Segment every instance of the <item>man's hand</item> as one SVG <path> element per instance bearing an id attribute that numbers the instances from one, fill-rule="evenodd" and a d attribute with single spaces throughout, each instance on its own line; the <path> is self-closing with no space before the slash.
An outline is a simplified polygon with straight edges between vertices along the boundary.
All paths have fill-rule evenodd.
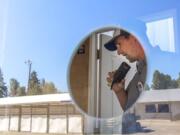
<path id="1" fill-rule="evenodd" d="M 124 90 L 125 82 L 124 78 L 121 82 L 115 83 L 113 84 L 112 88 L 115 93 L 119 93 L 120 91 Z M 108 86 L 111 86 L 113 79 L 113 78 L 115 71 L 111 71 L 113 72 L 108 72 L 108 77 L 106 79 L 108 83 Z"/>

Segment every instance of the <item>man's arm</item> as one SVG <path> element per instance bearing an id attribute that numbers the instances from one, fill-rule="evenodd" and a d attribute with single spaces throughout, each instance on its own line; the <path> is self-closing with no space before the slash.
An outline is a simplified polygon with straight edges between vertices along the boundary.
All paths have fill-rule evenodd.
<path id="1" fill-rule="evenodd" d="M 119 83 L 114 84 L 112 88 L 116 95 L 121 106 L 124 111 L 125 111 L 127 100 L 127 96 L 128 98 L 127 93 L 124 89 L 124 85 L 125 81 L 123 80 Z"/>
<path id="2" fill-rule="evenodd" d="M 127 97 L 128 97 L 127 93 L 124 89 L 125 84 L 125 80 L 120 81 L 122 82 L 115 83 L 113 84 L 112 89 L 115 93 L 121 106 L 124 111 L 125 111 L 127 101 Z M 114 72 L 110 72 L 108 73 L 109 77 L 108 75 L 107 80 L 108 83 L 112 83 L 112 79 L 114 74 Z"/>

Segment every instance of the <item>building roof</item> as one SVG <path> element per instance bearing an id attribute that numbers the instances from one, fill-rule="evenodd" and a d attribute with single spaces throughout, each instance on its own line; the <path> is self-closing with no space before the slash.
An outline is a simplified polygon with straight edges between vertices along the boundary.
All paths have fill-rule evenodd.
<path id="1" fill-rule="evenodd" d="M 137 99 L 137 103 L 145 103 L 160 102 L 169 102 L 180 101 L 180 89 L 168 89 L 166 90 L 155 90 L 143 91 L 138 100 Z"/>
<path id="2" fill-rule="evenodd" d="M 69 94 L 70 93 L 64 93 L 60 94 L 54 94 L 40 95 L 28 96 L 14 97 L 0 98 L 0 106 L 13 105 L 31 104 L 44 103 L 56 103 L 54 102 L 58 103 L 57 102 L 61 103 L 66 102 L 71 102 L 71 98 Z"/>
<path id="3" fill-rule="evenodd" d="M 40 95 L 28 96 L 14 97 L 0 98 L 0 106 L 13 105 L 34 104 L 53 103 L 57 103 L 57 102 L 61 103 L 68 102 L 72 102 L 71 98 L 69 93 L 61 93 L 59 94 L 54 94 Z M 180 89 L 168 89 L 166 90 L 155 90 L 143 91 L 139 98 L 138 97 L 137 103 L 145 103 L 162 102 L 169 102 L 180 101 Z"/>

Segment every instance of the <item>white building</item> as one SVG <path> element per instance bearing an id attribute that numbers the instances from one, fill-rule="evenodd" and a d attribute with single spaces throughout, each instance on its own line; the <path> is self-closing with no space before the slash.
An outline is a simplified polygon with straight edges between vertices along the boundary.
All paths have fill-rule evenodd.
<path id="1" fill-rule="evenodd" d="M 20 132 L 41 133 L 50 133 L 69 134 L 74 133 L 76 134 L 91 133 L 95 132 L 96 125 L 94 120 L 87 117 L 80 113 L 73 104 L 70 97 L 68 93 L 63 94 L 53 94 L 32 96 L 14 97 L 0 98 L 0 133 L 10 131 Z M 134 109 L 131 110 L 138 116 L 142 119 L 161 119 L 180 120 L 180 89 L 172 89 L 168 90 L 156 90 L 144 91 L 136 103 Z M 113 128 L 112 133 L 115 132 Z"/>
<path id="2" fill-rule="evenodd" d="M 144 91 L 138 100 L 135 106 L 135 114 L 141 118 L 139 119 L 165 119 L 176 120 L 180 120 L 180 89 L 170 89 L 166 90 L 156 90 Z"/>
<path id="3" fill-rule="evenodd" d="M 72 133 L 82 133 L 83 131 L 83 115 L 78 112 L 74 106 L 71 101 L 71 99 L 68 93 L 64 94 L 55 94 L 43 95 L 33 96 L 13 97 L 1 98 L 0 101 L 0 132 L 9 131 L 25 132 L 40 133 L 59 133 L 63 134 Z"/>

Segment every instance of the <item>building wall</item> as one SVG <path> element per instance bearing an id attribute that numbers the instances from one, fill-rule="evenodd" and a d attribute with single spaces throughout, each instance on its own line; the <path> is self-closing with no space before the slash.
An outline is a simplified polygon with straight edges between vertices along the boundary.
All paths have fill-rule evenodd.
<path id="1" fill-rule="evenodd" d="M 74 133 L 79 133 L 81 134 L 83 132 L 84 122 L 83 123 L 84 118 L 76 109 L 72 104 L 62 105 L 59 104 L 55 105 L 50 105 L 46 104 L 48 105 L 28 105 L 25 107 L 20 106 L 4 107 L 0 107 L 0 132 L 5 131 L 11 131 L 22 132 L 27 131 L 25 132 L 40 133 L 59 133 L 63 134 Z"/>
<path id="2" fill-rule="evenodd" d="M 75 52 L 75 55 L 72 61 L 71 67 L 70 70 L 70 80 L 71 90 L 73 97 L 76 102 L 80 107 L 82 109 L 86 112 L 87 112 L 88 106 L 88 82 L 89 74 L 88 76 L 89 70 L 89 39 L 87 39 L 87 40 L 81 44 L 85 46 L 80 48 L 83 49 L 85 49 L 83 54 L 83 52 L 82 52 L 78 54 L 78 52 Z"/>
<path id="3" fill-rule="evenodd" d="M 147 103 L 148 104 L 143 103 L 145 104 L 141 103 L 141 105 L 139 102 L 137 105 L 136 103 L 135 110 L 135 114 L 141 118 L 139 119 L 171 119 L 171 108 L 169 113 L 158 113 L 160 112 L 152 113 L 147 113 L 145 109 L 145 106 L 149 104 Z M 157 102 L 156 104 L 158 104 Z M 169 107 L 171 107 L 170 105 Z"/>
<path id="4" fill-rule="evenodd" d="M 9 117 L 5 115 L 4 116 L 0 116 L 0 131 L 8 131 L 9 129 Z"/>
<path id="5" fill-rule="evenodd" d="M 180 120 L 180 101 L 178 102 L 172 102 L 171 105 L 172 116 L 172 120 Z"/>
<path id="6" fill-rule="evenodd" d="M 30 127 L 31 119 L 31 115 L 22 115 L 21 118 L 21 131 L 30 132 L 31 131 Z"/>

